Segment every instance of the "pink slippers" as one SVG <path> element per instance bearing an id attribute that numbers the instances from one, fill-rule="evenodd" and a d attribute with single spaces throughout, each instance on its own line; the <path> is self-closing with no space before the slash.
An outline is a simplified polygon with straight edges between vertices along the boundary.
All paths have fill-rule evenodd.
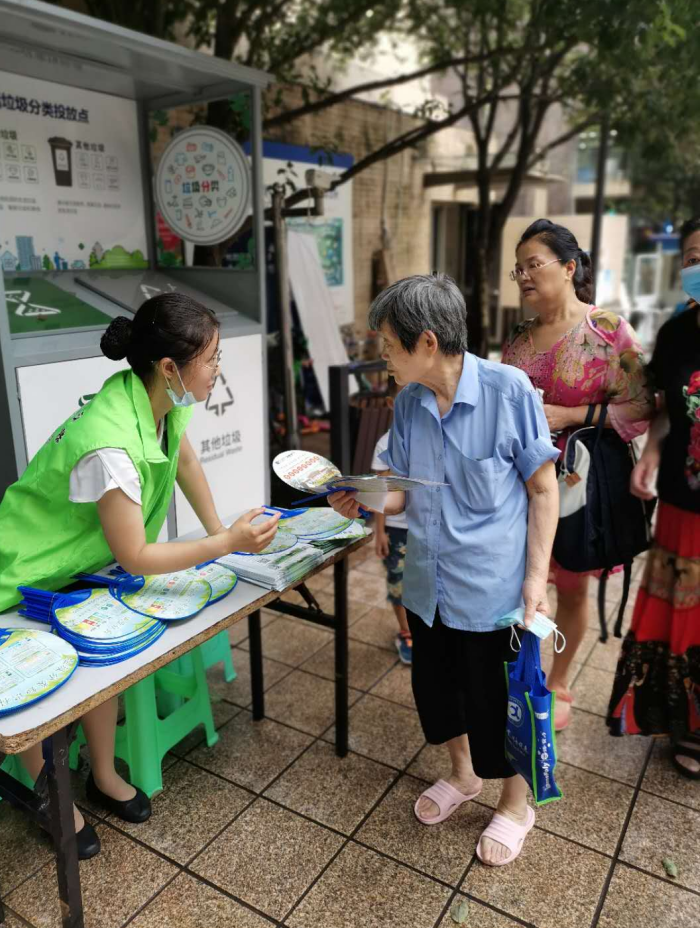
<path id="1" fill-rule="evenodd" d="M 436 783 L 421 794 L 414 807 L 414 812 L 418 820 L 425 825 L 434 825 L 444 821 L 463 803 L 473 799 L 479 794 L 480 790 L 470 795 L 464 795 L 445 780 L 439 779 Z M 420 801 L 424 797 L 433 801 L 439 807 L 439 814 L 433 818 L 425 818 L 420 815 L 418 809 Z"/>
<path id="2" fill-rule="evenodd" d="M 499 813 L 495 813 L 490 823 L 482 834 L 476 850 L 477 856 L 481 862 L 488 866 L 504 866 L 515 860 L 520 854 L 525 838 L 535 823 L 535 812 L 528 806 L 528 817 L 525 825 L 519 825 Z M 481 842 L 484 837 L 488 838 L 507 847 L 511 853 L 508 857 L 496 863 L 486 863 L 483 859 L 481 851 Z"/>

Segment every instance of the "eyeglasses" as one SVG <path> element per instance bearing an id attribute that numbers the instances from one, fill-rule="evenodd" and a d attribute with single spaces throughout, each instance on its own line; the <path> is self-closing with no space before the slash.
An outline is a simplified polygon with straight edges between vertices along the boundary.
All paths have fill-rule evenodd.
<path id="1" fill-rule="evenodd" d="M 222 351 L 223 350 L 219 349 L 216 355 L 213 363 L 209 363 L 202 365 L 205 367 L 212 370 L 216 370 L 220 366 L 222 355 Z"/>
<path id="2" fill-rule="evenodd" d="M 534 273 L 554 263 L 560 263 L 559 259 L 552 259 L 552 260 L 543 264 L 536 264 L 527 269 L 521 268 L 516 266 L 510 273 L 509 276 L 512 281 L 516 281 L 520 278 L 526 277 L 531 278 Z"/>

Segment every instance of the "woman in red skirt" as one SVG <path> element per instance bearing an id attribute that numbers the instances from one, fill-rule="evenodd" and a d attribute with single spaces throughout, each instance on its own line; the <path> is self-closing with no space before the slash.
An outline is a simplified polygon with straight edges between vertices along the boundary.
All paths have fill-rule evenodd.
<path id="1" fill-rule="evenodd" d="M 670 735 L 675 766 L 682 775 L 700 780 L 700 305 L 700 217 L 686 222 L 680 234 L 683 257 L 682 283 L 691 300 L 688 308 L 661 327 L 649 370 L 660 396 L 660 405 L 643 454 L 632 475 L 632 493 L 647 500 L 653 496 L 653 482 L 657 469 L 659 506 L 653 547 L 649 551 L 643 580 L 635 606 L 631 628 L 622 645 L 607 721 L 612 734 Z"/>

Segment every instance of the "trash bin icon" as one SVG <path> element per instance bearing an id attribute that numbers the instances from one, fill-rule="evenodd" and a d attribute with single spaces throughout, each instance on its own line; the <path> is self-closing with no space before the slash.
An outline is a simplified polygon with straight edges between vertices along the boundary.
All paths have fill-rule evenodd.
<path id="1" fill-rule="evenodd" d="M 73 144 L 71 141 L 60 137 L 53 137 L 48 139 L 51 149 L 56 185 L 61 186 L 68 187 L 72 186 L 72 174 L 71 151 Z"/>

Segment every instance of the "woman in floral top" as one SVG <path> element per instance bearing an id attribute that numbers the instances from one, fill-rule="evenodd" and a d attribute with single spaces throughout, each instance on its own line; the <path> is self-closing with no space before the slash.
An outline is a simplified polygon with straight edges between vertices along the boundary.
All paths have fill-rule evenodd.
<path id="1" fill-rule="evenodd" d="M 687 309 L 662 326 L 648 370 L 661 399 L 644 453 L 632 476 L 632 492 L 644 499 L 651 499 L 657 468 L 659 505 L 654 539 L 635 606 L 631 628 L 624 641 L 610 704 L 608 723 L 613 734 L 671 735 L 673 764 L 682 775 L 700 780 L 700 309 L 692 300 Z M 683 285 L 691 297 L 700 297 L 700 218 L 687 222 L 680 233 L 683 257 Z"/>
<path id="2" fill-rule="evenodd" d="M 537 314 L 518 325 L 507 340 L 502 361 L 527 372 L 534 386 L 542 391 L 545 412 L 557 446 L 563 450 L 570 431 L 583 425 L 590 405 L 596 406 L 593 422 L 598 422 L 601 403 L 608 403 L 606 426 L 614 428 L 626 442 L 645 432 L 654 406 L 647 386 L 641 348 L 630 325 L 614 313 L 591 306 L 592 280 L 590 257 L 580 249 L 572 232 L 543 218 L 531 224 L 524 233 L 516 249 L 516 266 L 511 275 L 519 284 L 524 309 Z M 557 589 L 557 624 L 568 642 L 561 654 L 555 654 L 547 686 L 557 693 L 555 728 L 560 731 L 570 723 L 572 697 L 568 689 L 570 668 L 588 625 L 588 574 L 567 571 L 552 561 L 551 575 Z"/>

